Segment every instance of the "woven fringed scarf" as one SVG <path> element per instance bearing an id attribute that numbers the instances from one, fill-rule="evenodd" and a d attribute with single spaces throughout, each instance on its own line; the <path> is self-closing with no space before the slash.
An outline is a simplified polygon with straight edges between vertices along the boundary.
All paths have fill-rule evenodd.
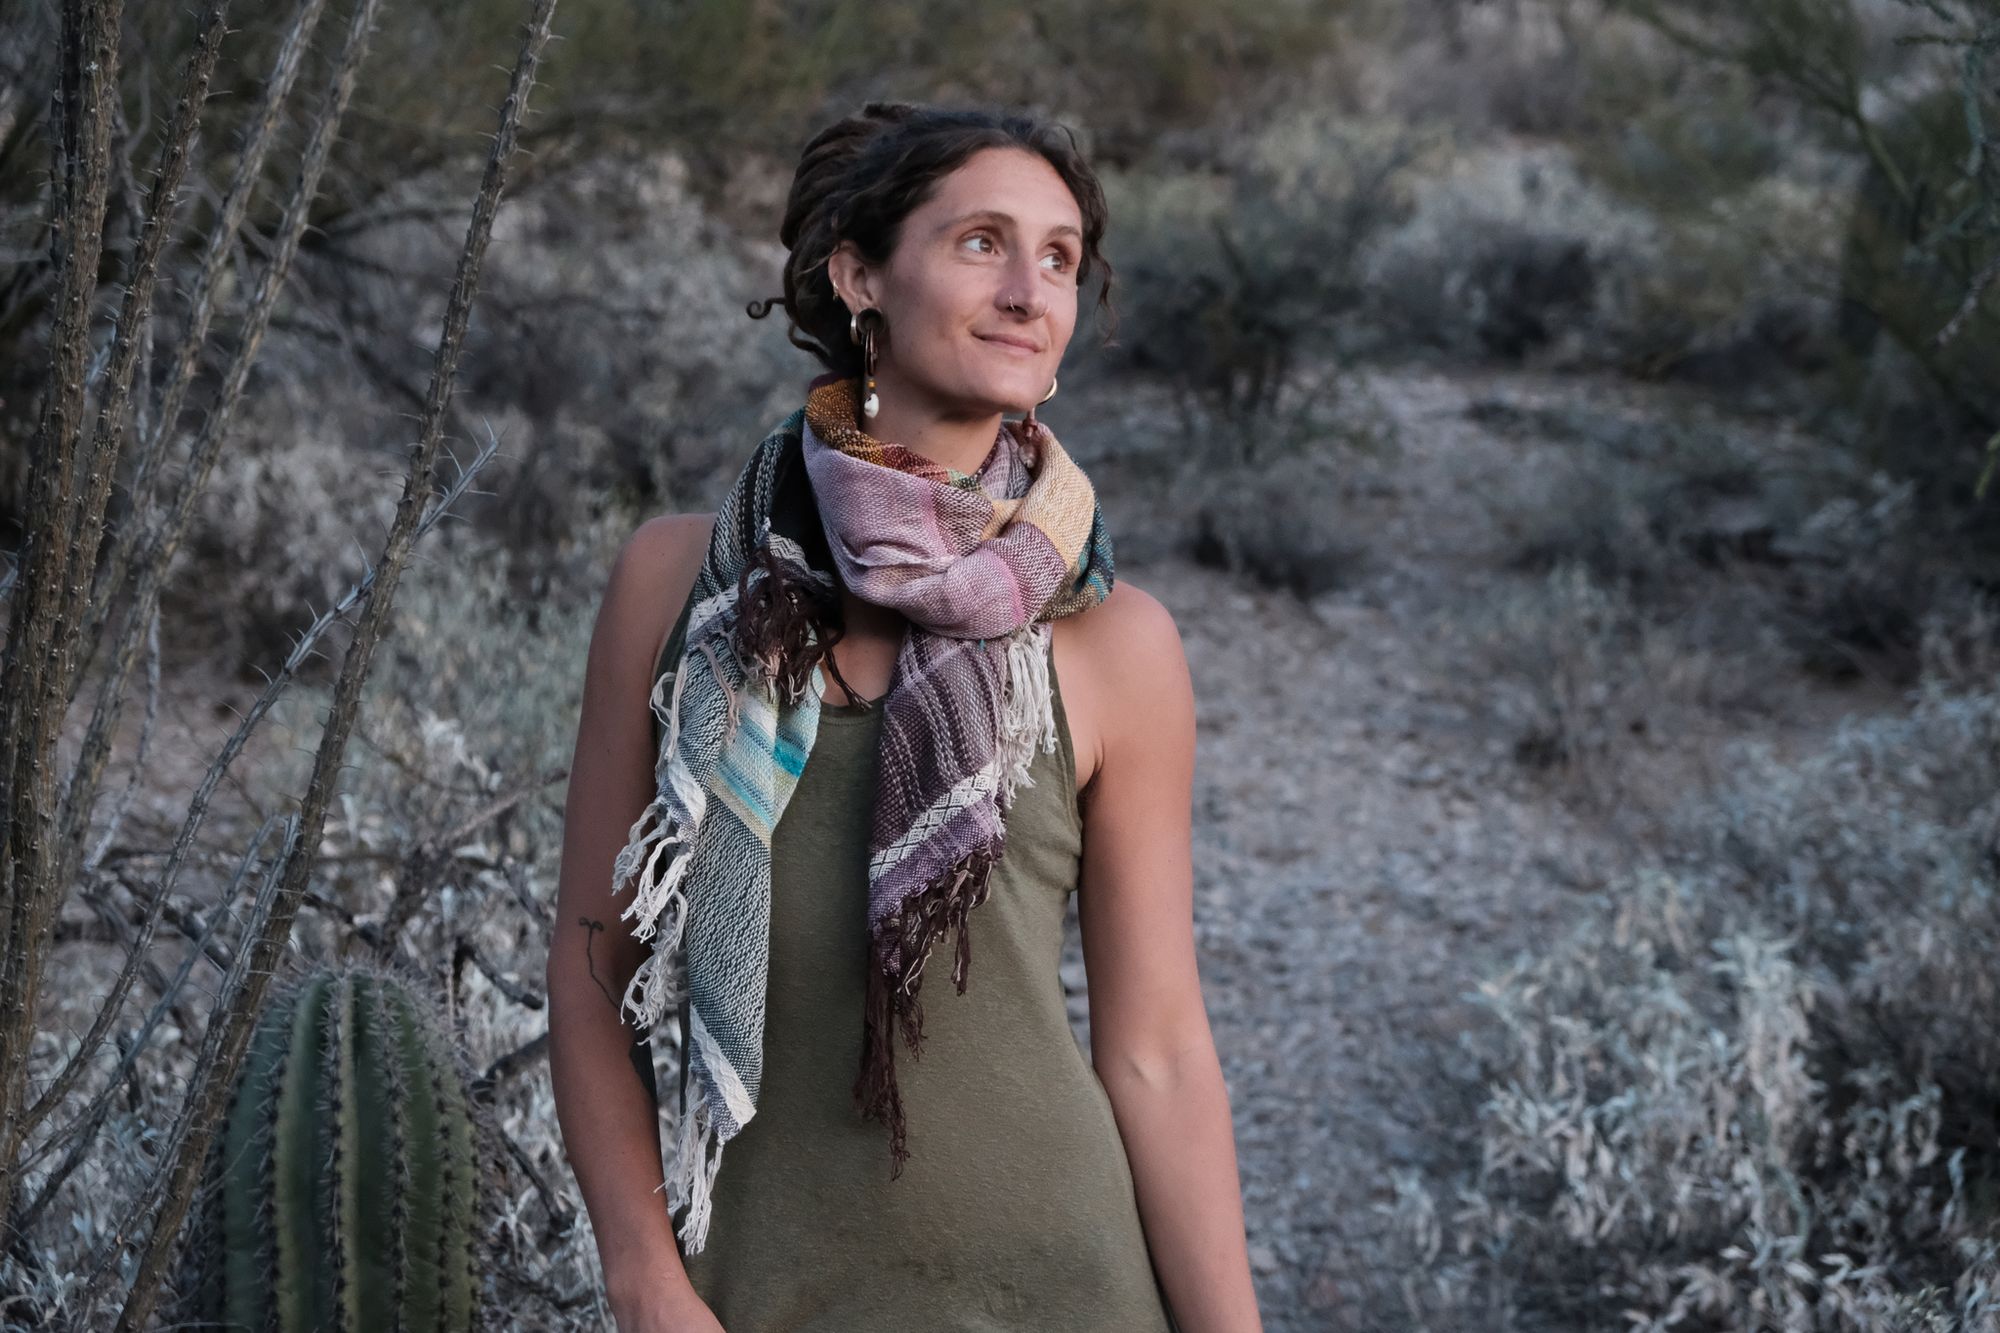
<path id="1" fill-rule="evenodd" d="M 952 980 L 963 994 L 970 960 L 968 914 L 985 900 L 1006 840 L 1004 816 L 1037 748 L 1058 749 L 1047 670 L 1051 622 L 1100 603 L 1113 587 L 1112 546 L 1091 483 L 1043 424 L 1005 421 L 978 471 L 961 474 L 858 428 L 856 379 L 820 378 L 795 412 L 760 442 L 720 508 L 704 562 L 675 632 L 683 645 L 651 693 L 664 733 L 656 766 L 657 792 L 614 864 L 614 892 L 637 882 L 624 918 L 651 948 L 623 1000 L 641 1032 L 681 1005 L 687 1036 L 679 1127 L 665 1183 L 686 1253 L 704 1248 L 721 1148 L 754 1117 L 760 1083 L 771 899 L 770 842 L 816 739 L 827 651 L 840 632 L 839 588 L 903 614 L 909 622 L 885 700 L 867 865 L 869 954 L 862 1060 L 852 1094 L 862 1115 L 887 1124 L 892 1179 L 910 1155 L 896 1073 L 897 1033 L 914 1057 L 923 1042 L 920 979 L 930 947 L 955 931 Z"/>

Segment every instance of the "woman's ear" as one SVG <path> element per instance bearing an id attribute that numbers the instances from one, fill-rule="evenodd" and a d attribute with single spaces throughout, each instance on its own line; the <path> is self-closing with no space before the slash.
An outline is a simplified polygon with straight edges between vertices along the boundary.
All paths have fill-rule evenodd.
<path id="1" fill-rule="evenodd" d="M 879 305 L 874 290 L 875 276 L 870 266 L 864 262 L 851 241 L 842 241 L 827 260 L 828 274 L 836 295 L 847 307 L 851 314 Z"/>

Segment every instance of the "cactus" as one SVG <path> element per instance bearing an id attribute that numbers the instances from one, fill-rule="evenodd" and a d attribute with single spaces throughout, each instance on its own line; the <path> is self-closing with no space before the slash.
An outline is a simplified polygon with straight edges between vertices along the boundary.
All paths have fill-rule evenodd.
<path id="1" fill-rule="evenodd" d="M 483 1181 L 479 1132 L 466 1082 L 432 1010 L 399 980 L 371 968 L 316 971 L 273 997 L 253 1034 L 231 1102 L 210 1152 L 204 1207 L 183 1268 L 189 1326 L 308 1333 L 314 1330 L 471 1330 L 478 1319 L 477 1252 Z"/>

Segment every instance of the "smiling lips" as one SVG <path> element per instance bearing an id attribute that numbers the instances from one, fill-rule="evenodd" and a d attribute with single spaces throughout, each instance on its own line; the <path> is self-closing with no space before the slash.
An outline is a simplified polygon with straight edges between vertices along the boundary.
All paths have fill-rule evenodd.
<path id="1" fill-rule="evenodd" d="M 985 341 L 1025 354 L 1038 354 L 1041 349 L 1028 341 L 997 335 L 979 335 Z"/>

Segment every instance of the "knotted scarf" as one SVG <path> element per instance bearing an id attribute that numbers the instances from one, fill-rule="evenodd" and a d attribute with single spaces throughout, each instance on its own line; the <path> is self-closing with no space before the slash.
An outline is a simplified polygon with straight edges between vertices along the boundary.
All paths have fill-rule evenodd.
<path id="1" fill-rule="evenodd" d="M 970 956 L 967 915 L 984 901 L 1006 841 L 1005 814 L 1038 746 L 1058 749 L 1047 669 L 1051 622 L 1100 603 L 1113 586 L 1112 547 L 1092 484 L 1042 423 L 1003 421 L 989 455 L 972 474 L 949 469 L 857 426 L 857 380 L 822 375 L 802 405 L 760 441 L 720 506 L 706 554 L 650 698 L 664 731 L 656 765 L 657 791 L 614 864 L 614 892 L 636 879 L 634 899 L 621 915 L 652 951 L 632 978 L 622 1005 L 643 1032 L 679 1005 L 685 1034 L 679 1126 L 665 1180 L 671 1212 L 688 1207 L 680 1233 L 688 1254 L 704 1248 L 721 1148 L 753 1119 L 761 1080 L 771 901 L 770 843 L 816 739 L 828 650 L 840 634 L 840 587 L 907 618 L 883 712 L 868 848 L 868 966 L 861 1066 L 852 1092 L 861 1115 L 887 1123 L 893 1180 L 909 1155 L 894 1058 L 898 1032 L 914 1058 L 922 1043 L 921 973 L 931 945 L 956 931 L 952 981 L 964 993 Z"/>

